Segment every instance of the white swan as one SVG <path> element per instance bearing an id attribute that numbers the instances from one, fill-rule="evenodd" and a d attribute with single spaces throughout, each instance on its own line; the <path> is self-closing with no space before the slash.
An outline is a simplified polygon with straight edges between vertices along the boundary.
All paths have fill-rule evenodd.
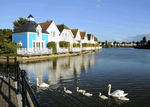
<path id="1" fill-rule="evenodd" d="M 99 97 L 103 99 L 107 99 L 109 98 L 104 95 L 101 95 L 101 93 L 99 93 Z"/>
<path id="2" fill-rule="evenodd" d="M 70 90 L 66 90 L 66 87 L 64 87 L 64 91 L 69 94 L 73 94 L 72 93 Z"/>
<path id="3" fill-rule="evenodd" d="M 110 94 L 111 87 L 111 83 L 110 85 L 109 83 L 108 88 L 109 86 L 108 95 L 115 97 L 120 97 L 118 96 L 122 97 L 121 96 L 123 97 L 127 95 L 128 95 L 128 93 L 124 93 L 124 91 L 122 90 L 117 90 Z"/>
<path id="4" fill-rule="evenodd" d="M 93 96 L 93 94 L 88 93 L 84 93 L 87 91 L 83 91 L 83 95 L 88 96 Z"/>
<path id="5" fill-rule="evenodd" d="M 120 96 L 119 95 L 118 99 L 126 101 L 129 101 L 129 98 L 124 97 Z"/>
<path id="6" fill-rule="evenodd" d="M 34 78 L 37 80 L 37 86 L 42 87 L 48 87 L 51 86 L 45 83 L 43 83 L 39 85 L 39 83 L 38 78 Z"/>
<path id="7" fill-rule="evenodd" d="M 79 91 L 79 87 L 77 87 L 77 92 L 83 93 L 85 90 L 80 89 Z"/>

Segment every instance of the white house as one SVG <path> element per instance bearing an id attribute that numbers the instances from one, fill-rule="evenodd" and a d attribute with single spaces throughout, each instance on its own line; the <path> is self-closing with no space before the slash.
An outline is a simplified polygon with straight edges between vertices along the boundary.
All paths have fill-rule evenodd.
<path id="1" fill-rule="evenodd" d="M 87 36 L 89 43 L 95 44 L 94 39 L 94 38 L 93 34 L 87 34 Z"/>
<path id="2" fill-rule="evenodd" d="M 40 26 L 44 29 L 49 33 L 48 40 L 48 42 L 52 42 L 52 41 L 56 43 L 57 50 L 59 47 L 60 35 L 59 37 L 60 33 L 60 32 L 55 23 L 52 19 L 51 21 L 42 23 L 40 23 Z"/>
<path id="3" fill-rule="evenodd" d="M 80 48 L 82 44 L 81 43 L 81 38 L 79 29 L 71 29 L 72 32 L 74 36 L 74 41 L 72 42 L 79 44 L 80 44 Z"/>
<path id="4" fill-rule="evenodd" d="M 98 39 L 94 36 L 94 40 L 95 44 L 98 43 Z"/>
<path id="5" fill-rule="evenodd" d="M 81 43 L 88 43 L 87 33 L 85 32 L 80 32 L 81 39 Z"/>
<path id="6" fill-rule="evenodd" d="M 72 32 L 66 25 L 62 24 L 61 25 L 57 25 L 58 30 L 59 28 L 60 33 L 59 38 L 60 36 L 60 41 L 63 41 L 70 42 L 70 50 L 73 46 L 74 38 L 74 36 Z"/>

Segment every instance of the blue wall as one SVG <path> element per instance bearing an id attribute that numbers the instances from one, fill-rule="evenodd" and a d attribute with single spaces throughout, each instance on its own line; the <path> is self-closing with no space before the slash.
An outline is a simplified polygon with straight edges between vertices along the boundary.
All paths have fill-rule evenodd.
<path id="1" fill-rule="evenodd" d="M 48 39 L 48 34 L 42 34 L 42 40 L 46 41 L 45 42 L 45 47 L 47 47 Z"/>
<path id="2" fill-rule="evenodd" d="M 17 44 L 18 41 L 21 40 L 23 48 L 27 48 L 27 33 L 21 33 L 19 34 L 13 34 L 13 41 Z"/>
<path id="3" fill-rule="evenodd" d="M 33 48 L 33 45 L 32 40 L 37 40 L 37 34 L 35 33 L 29 33 L 29 48 Z"/>

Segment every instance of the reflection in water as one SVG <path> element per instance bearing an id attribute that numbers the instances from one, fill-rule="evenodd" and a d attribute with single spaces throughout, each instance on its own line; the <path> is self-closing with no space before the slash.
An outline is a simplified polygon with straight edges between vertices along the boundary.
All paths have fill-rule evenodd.
<path id="1" fill-rule="evenodd" d="M 25 70 L 28 71 L 28 76 L 30 79 L 34 77 L 34 78 L 37 77 L 39 78 L 39 84 L 46 82 L 47 79 L 49 84 L 50 83 L 52 85 L 57 85 L 62 82 L 66 82 L 73 81 L 76 83 L 78 83 L 80 81 L 79 76 L 80 78 L 81 71 L 86 72 L 87 72 L 88 64 L 90 67 L 94 66 L 94 56 L 96 56 L 92 53 L 88 53 L 90 54 L 79 55 L 81 56 L 65 57 L 63 57 L 47 61 L 35 63 L 25 64 L 20 64 L 20 67 Z M 75 80 L 72 80 L 73 79 Z"/>

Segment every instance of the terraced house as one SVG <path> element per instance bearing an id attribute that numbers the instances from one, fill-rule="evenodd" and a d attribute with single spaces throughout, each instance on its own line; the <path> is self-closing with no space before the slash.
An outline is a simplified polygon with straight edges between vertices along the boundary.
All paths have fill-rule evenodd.
<path id="1" fill-rule="evenodd" d="M 12 39 L 17 45 L 22 46 L 24 47 L 22 48 L 18 48 L 17 51 L 18 54 L 51 54 L 52 52 L 52 48 L 47 48 L 47 44 L 50 42 L 55 42 L 56 44 L 57 53 L 76 52 L 80 52 L 82 51 L 94 49 L 89 47 L 86 48 L 81 45 L 84 43 L 90 43 L 94 44 L 98 43 L 98 41 L 96 37 L 91 34 L 86 35 L 88 34 L 85 32 L 80 32 L 80 30 L 78 29 L 70 29 L 65 25 L 64 24 L 56 25 L 54 21 L 52 20 L 45 22 L 41 23 L 37 23 L 34 21 L 34 17 L 30 14 L 28 17 L 28 21 L 15 31 L 13 32 Z M 64 47 L 60 44 L 63 42 L 71 44 L 68 46 L 70 47 Z"/>

